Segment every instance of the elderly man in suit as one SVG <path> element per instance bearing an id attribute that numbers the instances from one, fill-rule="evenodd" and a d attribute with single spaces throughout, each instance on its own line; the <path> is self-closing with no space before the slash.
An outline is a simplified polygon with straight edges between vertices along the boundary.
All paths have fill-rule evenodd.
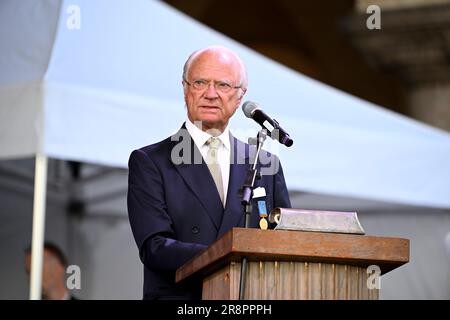
<path id="1" fill-rule="evenodd" d="M 160 142 L 133 151 L 129 160 L 128 210 L 131 227 L 139 250 L 140 258 L 144 265 L 144 299 L 201 299 L 201 283 L 195 280 L 179 284 L 175 284 L 175 270 L 204 249 L 233 227 L 243 227 L 245 219 L 239 193 L 251 161 L 251 147 L 237 139 L 229 132 L 228 122 L 239 106 L 247 89 L 247 76 L 245 66 L 237 54 L 225 47 L 211 46 L 197 51 L 190 55 L 184 66 L 182 80 L 187 111 L 187 118 L 178 133 Z M 273 172 L 262 176 L 256 183 L 256 187 L 265 187 L 267 209 L 291 206 L 282 170 L 275 156 L 264 152 L 261 156 L 266 157 Z M 260 218 L 255 207 L 251 214 L 250 227 L 256 227 Z"/>

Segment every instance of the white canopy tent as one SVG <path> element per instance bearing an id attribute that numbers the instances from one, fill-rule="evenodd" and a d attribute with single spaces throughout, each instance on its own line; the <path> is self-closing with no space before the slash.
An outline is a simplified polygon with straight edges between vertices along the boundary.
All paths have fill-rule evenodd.
<path id="1" fill-rule="evenodd" d="M 391 112 L 320 83 L 284 67 L 200 24 L 158 1 L 137 0 L 132 3 L 117 0 L 25 1 L 6 0 L 0 4 L 0 158 L 7 159 L 36 155 L 36 177 L 33 237 L 32 297 L 38 297 L 44 220 L 46 157 L 80 161 L 126 168 L 129 154 L 133 149 L 163 139 L 179 128 L 184 119 L 181 74 L 183 63 L 191 52 L 206 45 L 221 44 L 237 51 L 247 65 L 250 85 L 246 98 L 260 103 L 263 109 L 278 120 L 295 141 L 289 150 L 271 142 L 267 147 L 280 155 L 289 189 L 294 190 L 438 208 L 450 208 L 450 135 L 444 132 Z M 256 134 L 258 126 L 238 112 L 230 124 L 233 132 L 243 140 Z"/>

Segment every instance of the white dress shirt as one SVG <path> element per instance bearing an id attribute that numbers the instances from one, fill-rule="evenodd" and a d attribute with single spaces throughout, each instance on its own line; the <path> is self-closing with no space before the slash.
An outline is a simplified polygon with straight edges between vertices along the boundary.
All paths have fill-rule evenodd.
<path id="1" fill-rule="evenodd" d="M 224 201 L 223 205 L 225 206 L 227 196 L 229 179 L 230 165 L 230 136 L 228 127 L 226 127 L 224 131 L 217 137 L 222 142 L 218 149 L 218 153 L 217 157 L 220 168 L 222 174 L 222 178 L 224 195 Z M 186 121 L 186 128 L 200 152 L 204 160 L 206 160 L 209 147 L 205 144 L 211 137 L 211 135 L 203 131 L 196 126 L 188 119 Z"/>

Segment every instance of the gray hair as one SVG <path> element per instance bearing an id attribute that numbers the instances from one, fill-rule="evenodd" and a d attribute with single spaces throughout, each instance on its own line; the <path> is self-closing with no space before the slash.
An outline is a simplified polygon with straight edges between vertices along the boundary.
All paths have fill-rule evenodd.
<path id="1" fill-rule="evenodd" d="M 229 53 L 234 56 L 240 67 L 240 84 L 243 90 L 247 90 L 248 82 L 247 72 L 244 64 L 242 60 L 235 52 L 230 49 L 223 46 L 208 46 L 210 47 L 203 48 L 195 51 L 189 56 L 184 65 L 183 68 L 182 80 L 185 81 L 191 65 L 195 57 L 204 52 L 209 51 L 221 52 L 225 51 Z"/>

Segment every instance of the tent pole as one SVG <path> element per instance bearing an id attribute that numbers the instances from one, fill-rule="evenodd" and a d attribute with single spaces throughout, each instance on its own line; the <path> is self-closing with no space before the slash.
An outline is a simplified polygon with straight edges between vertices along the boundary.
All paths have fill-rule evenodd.
<path id="1" fill-rule="evenodd" d="M 45 225 L 46 190 L 47 178 L 47 157 L 39 152 L 36 156 L 35 165 L 35 171 L 33 215 L 32 238 L 32 251 L 30 289 L 29 296 L 30 300 L 41 300 L 42 269 L 43 263 L 43 249 Z"/>

